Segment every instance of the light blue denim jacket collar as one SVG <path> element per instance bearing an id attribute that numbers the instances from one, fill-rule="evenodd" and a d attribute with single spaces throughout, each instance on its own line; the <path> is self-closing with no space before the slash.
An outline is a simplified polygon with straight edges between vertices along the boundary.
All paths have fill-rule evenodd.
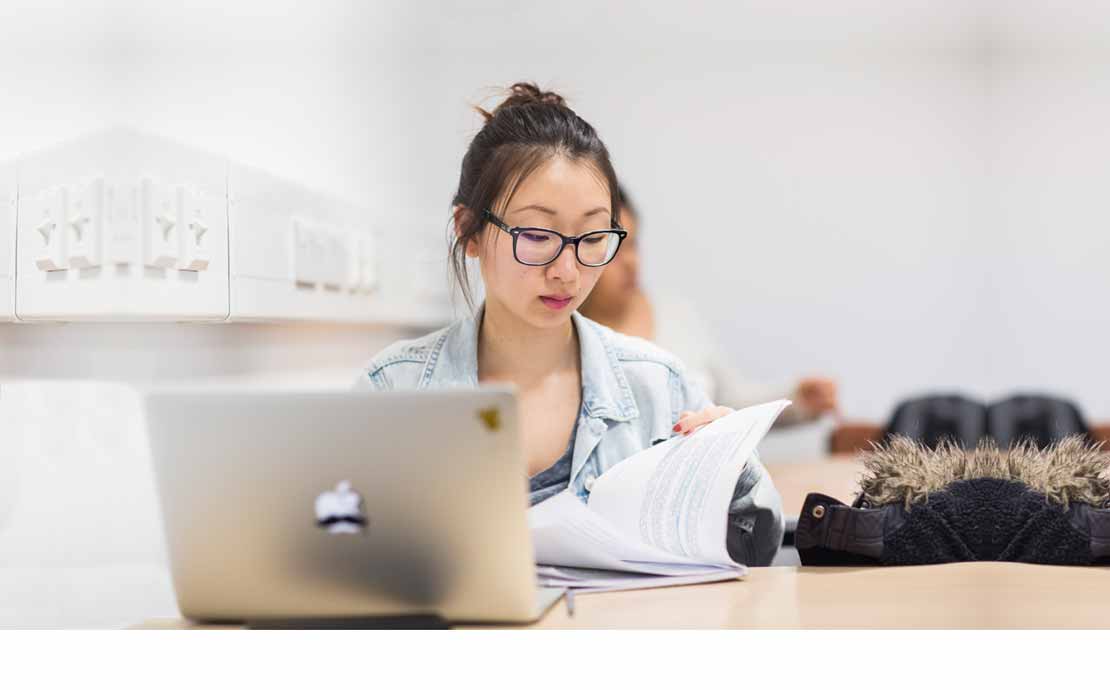
<path id="1" fill-rule="evenodd" d="M 585 416 L 595 419 L 623 422 L 637 418 L 639 413 L 634 396 L 610 342 L 596 325 L 575 311 L 570 315 L 579 339 L 583 410 Z M 437 388 L 461 384 L 478 386 L 478 340 L 484 309 L 483 304 L 472 318 L 463 319 L 456 328 L 447 329 L 433 348 L 421 377 L 421 388 Z"/>

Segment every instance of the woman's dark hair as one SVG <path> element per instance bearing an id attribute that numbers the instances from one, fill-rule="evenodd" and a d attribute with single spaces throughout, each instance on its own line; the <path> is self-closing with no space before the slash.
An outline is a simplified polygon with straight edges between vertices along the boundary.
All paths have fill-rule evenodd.
<path id="1" fill-rule="evenodd" d="M 451 205 L 465 207 L 469 212 L 456 216 L 459 222 L 455 229 L 450 250 L 451 269 L 469 307 L 474 308 L 466 268 L 465 247 L 486 227 L 483 210 L 502 213 L 492 205 L 503 193 L 506 200 L 511 197 L 524 179 L 552 157 L 561 156 L 573 161 L 584 161 L 592 164 L 608 183 L 614 224 L 621 205 L 618 181 L 607 149 L 592 126 L 567 107 L 563 98 L 556 93 L 541 91 L 534 83 L 515 83 L 510 88 L 510 95 L 491 112 L 476 108 L 485 118 L 485 124 L 471 142 L 463 159 L 458 188 Z"/>

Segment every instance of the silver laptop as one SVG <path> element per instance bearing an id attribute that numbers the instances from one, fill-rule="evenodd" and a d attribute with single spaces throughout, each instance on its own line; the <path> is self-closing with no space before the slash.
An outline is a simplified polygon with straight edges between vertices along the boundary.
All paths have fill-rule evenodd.
<path id="1" fill-rule="evenodd" d="M 518 441 L 517 406 L 512 391 L 495 389 L 422 392 L 247 392 L 243 390 L 180 388 L 145 393 L 147 424 L 178 605 L 184 616 L 199 621 L 279 621 L 360 619 L 427 615 L 454 622 L 526 622 L 536 619 L 561 597 L 562 590 L 537 588 L 527 516 L 526 468 Z"/>

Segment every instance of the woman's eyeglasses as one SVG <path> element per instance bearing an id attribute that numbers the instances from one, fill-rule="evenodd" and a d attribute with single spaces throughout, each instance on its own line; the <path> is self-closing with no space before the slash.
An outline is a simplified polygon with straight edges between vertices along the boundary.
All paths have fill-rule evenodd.
<path id="1" fill-rule="evenodd" d="M 578 236 L 570 237 L 549 229 L 530 227 L 511 227 L 491 212 L 486 209 L 483 213 L 483 219 L 491 223 L 512 236 L 514 258 L 520 263 L 531 266 L 543 266 L 553 262 L 568 244 L 573 245 L 578 262 L 589 267 L 599 267 L 611 262 L 617 253 L 621 243 L 627 236 L 627 232 L 619 227 L 608 229 L 588 232 Z"/>

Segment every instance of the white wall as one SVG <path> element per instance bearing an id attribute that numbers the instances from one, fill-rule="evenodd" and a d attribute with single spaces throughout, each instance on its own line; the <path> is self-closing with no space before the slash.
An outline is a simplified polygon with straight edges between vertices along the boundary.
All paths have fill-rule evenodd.
<path id="1" fill-rule="evenodd" d="M 975 292 L 982 288 L 983 237 L 986 76 L 978 47 L 979 17 L 956 3 L 813 3 L 797 14 L 770 4 L 669 5 L 562 3 L 557 7 L 493 2 L 468 10 L 411 5 L 400 18 L 408 28 L 405 95 L 415 155 L 428 163 L 420 178 L 426 193 L 413 201 L 433 209 L 457 181 L 458 161 L 479 124 L 467 103 L 496 104 L 496 88 L 524 78 L 560 91 L 599 130 L 643 216 L 647 284 L 655 293 L 682 296 L 700 311 L 752 379 L 785 383 L 804 373 L 829 373 L 841 380 L 847 414 L 881 419 L 900 396 L 941 386 L 982 391 L 988 337 Z M 811 435 L 804 440 L 811 453 L 821 442 Z"/>
<path id="2" fill-rule="evenodd" d="M 596 3 L 526 4 L 485 1 L 476 7 L 410 5 L 395 14 L 405 33 L 402 91 L 415 156 L 428 163 L 412 181 L 415 205 L 438 209 L 457 180 L 458 160 L 481 121 L 467 109 L 470 103 L 497 104 L 497 88 L 525 78 L 562 92 L 605 138 L 620 173 L 642 210 L 648 285 L 657 293 L 687 297 L 753 379 L 779 383 L 807 373 L 829 373 L 841 380 L 845 415 L 884 420 L 897 400 L 919 392 L 957 390 L 984 397 L 1040 389 L 1074 397 L 1094 419 L 1110 417 L 1110 402 L 1097 375 L 1106 323 L 1092 297 L 1105 292 L 1101 196 L 1106 146 L 1107 72 L 1106 26 L 1110 10 L 1091 1 L 1048 7 L 1040 3 L 886 2 L 808 3 L 802 8 L 771 3 Z M 780 447 L 783 454 L 813 452 L 821 436 L 802 432 Z"/>
<path id="3" fill-rule="evenodd" d="M 1110 394 L 1105 379 L 1110 321 L 1104 301 L 1110 292 L 1110 209 L 1105 191 L 1110 172 L 1110 9 L 1103 3 L 1071 3 L 1065 12 L 1024 2 L 1007 8 L 997 15 L 990 84 L 991 156 L 990 195 L 997 262 L 991 276 L 995 294 L 996 321 L 992 341 L 991 388 L 1002 389 L 1017 383 L 1032 388 L 1044 388 L 1077 398 L 1091 419 L 1110 420 Z"/>
<path id="4" fill-rule="evenodd" d="M 0 160 L 56 144 L 81 133 L 116 124 L 131 124 L 375 207 L 392 197 L 389 157 L 378 154 L 394 139 L 399 121 L 388 104 L 392 77 L 380 59 L 390 50 L 388 5 L 350 0 L 303 3 L 292 0 L 228 3 L 210 1 L 145 3 L 135 0 L 80 2 L 5 0 L 0 9 L 6 99 L 0 131 Z"/>

